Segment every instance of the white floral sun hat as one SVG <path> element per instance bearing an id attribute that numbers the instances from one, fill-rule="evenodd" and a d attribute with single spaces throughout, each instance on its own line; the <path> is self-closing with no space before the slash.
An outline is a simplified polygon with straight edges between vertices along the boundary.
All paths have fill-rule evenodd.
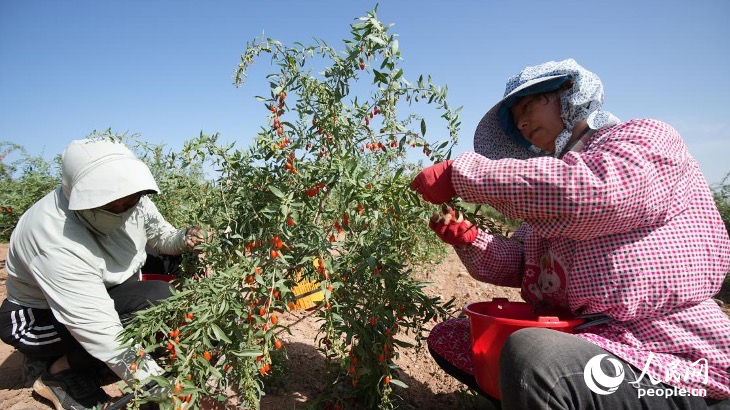
<path id="1" fill-rule="evenodd" d="M 509 109 L 518 98 L 527 95 L 558 90 L 568 79 L 573 83 L 570 88 L 561 93 L 561 118 L 565 128 L 556 139 L 556 149 L 553 155 L 558 156 L 566 146 L 574 126 L 583 120 L 587 120 L 589 127 L 594 130 L 617 124 L 620 120 L 607 111 L 601 110 L 604 98 L 603 87 L 598 76 L 580 66 L 572 58 L 560 61 L 551 61 L 539 65 L 526 67 L 516 75 L 508 79 L 506 86 L 504 97 L 498 102 L 484 115 L 475 132 L 474 141 L 474 150 L 481 155 L 494 160 L 505 158 L 525 159 L 550 154 L 541 150 L 524 139 L 514 124 Z"/>

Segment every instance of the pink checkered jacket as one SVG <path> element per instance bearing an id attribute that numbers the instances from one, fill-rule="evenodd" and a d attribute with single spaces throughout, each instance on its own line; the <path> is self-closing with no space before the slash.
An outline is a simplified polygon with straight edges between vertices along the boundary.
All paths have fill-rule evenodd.
<path id="1" fill-rule="evenodd" d="M 677 131 L 665 123 L 654 120 L 638 119 L 597 131 L 580 152 L 567 152 L 561 159 L 542 157 L 525 160 L 506 159 L 491 160 L 470 151 L 454 159 L 452 181 L 457 194 L 467 202 L 489 204 L 508 217 L 525 221 L 515 234 L 521 241 L 500 239 L 481 231 L 473 245 L 456 246 L 457 253 L 473 277 L 484 282 L 520 288 L 523 298 L 530 304 L 564 306 L 577 313 L 604 313 L 616 320 L 608 324 L 589 328 L 578 336 L 598 345 L 640 369 L 648 368 L 648 375 L 667 384 L 687 389 L 705 389 L 709 397 L 730 398 L 730 320 L 711 298 L 717 293 L 730 266 L 730 239 L 697 162 L 692 158 Z"/>

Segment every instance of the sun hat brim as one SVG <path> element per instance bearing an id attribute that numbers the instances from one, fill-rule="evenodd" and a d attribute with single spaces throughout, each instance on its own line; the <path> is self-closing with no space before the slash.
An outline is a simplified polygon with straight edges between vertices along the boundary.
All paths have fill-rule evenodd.
<path id="1" fill-rule="evenodd" d="M 518 135 L 510 135 L 505 128 L 514 127 L 510 118 L 506 118 L 503 106 L 507 108 L 520 97 L 531 94 L 552 91 L 557 89 L 566 81 L 570 79 L 570 75 L 561 74 L 536 78 L 526 81 L 508 93 L 483 116 L 475 132 L 474 139 L 474 150 L 481 155 L 494 160 L 506 158 L 524 159 L 536 157 L 542 155 L 529 149 L 530 144 L 518 132 L 515 126 L 514 131 Z"/>
<path id="2" fill-rule="evenodd" d="M 129 156 L 118 155 L 94 167 L 93 172 L 89 172 L 77 179 L 69 196 L 69 210 L 93 209 L 107 204 L 121 198 L 138 193 L 159 193 L 160 190 L 146 164 L 139 159 Z"/>

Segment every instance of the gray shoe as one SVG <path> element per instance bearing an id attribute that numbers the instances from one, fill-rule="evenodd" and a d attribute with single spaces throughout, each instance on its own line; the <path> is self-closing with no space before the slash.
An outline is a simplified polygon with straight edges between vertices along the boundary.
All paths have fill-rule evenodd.
<path id="1" fill-rule="evenodd" d="M 48 372 L 44 372 L 33 384 L 33 390 L 42 397 L 52 402 L 56 410 L 78 410 L 94 408 L 102 405 L 109 400 L 109 396 L 87 375 L 69 369 L 52 375 Z"/>

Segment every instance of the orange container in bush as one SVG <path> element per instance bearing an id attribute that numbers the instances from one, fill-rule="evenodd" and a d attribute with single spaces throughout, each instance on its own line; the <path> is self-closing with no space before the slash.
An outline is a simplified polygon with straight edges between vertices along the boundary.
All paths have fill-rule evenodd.
<path id="1" fill-rule="evenodd" d="M 477 383 L 483 391 L 497 399 L 501 398 L 498 379 L 500 354 L 505 341 L 515 331 L 524 328 L 531 327 L 548 328 L 573 334 L 574 327 L 584 322 L 582 319 L 577 319 L 565 312 L 545 312 L 535 313 L 532 306 L 523 302 L 512 302 L 505 298 L 496 298 L 491 301 L 477 302 L 469 304 L 462 309 L 469 319 L 475 377 Z"/>

